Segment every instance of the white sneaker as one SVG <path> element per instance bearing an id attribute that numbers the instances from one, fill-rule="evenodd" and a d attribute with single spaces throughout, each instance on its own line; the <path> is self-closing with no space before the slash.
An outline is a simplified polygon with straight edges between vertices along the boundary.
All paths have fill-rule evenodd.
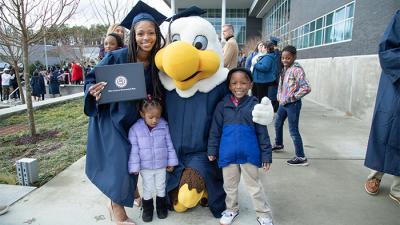
<path id="1" fill-rule="evenodd" d="M 263 217 L 257 217 L 257 220 L 260 225 L 273 225 L 272 220 L 271 218 Z"/>
<path id="2" fill-rule="evenodd" d="M 240 212 L 236 212 L 231 210 L 226 209 L 228 210 L 226 210 L 222 212 L 222 216 L 220 220 L 220 224 L 223 225 L 228 225 L 232 224 L 233 220 L 236 218 L 239 213 Z"/>

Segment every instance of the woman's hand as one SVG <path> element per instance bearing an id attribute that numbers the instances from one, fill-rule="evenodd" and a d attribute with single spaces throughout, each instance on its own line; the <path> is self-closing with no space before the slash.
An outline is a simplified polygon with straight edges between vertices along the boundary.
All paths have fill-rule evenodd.
<path id="1" fill-rule="evenodd" d="M 173 172 L 174 168 L 173 166 L 167 166 L 166 169 L 167 172 Z"/>
<path id="2" fill-rule="evenodd" d="M 94 98 L 95 96 L 96 102 L 97 100 L 98 102 L 101 97 L 101 92 L 107 84 L 106 82 L 100 82 L 95 84 L 89 88 L 89 94 L 93 96 Z"/>
<path id="3" fill-rule="evenodd" d="M 208 157 L 209 161 L 215 161 L 216 160 L 216 156 L 209 155 Z"/>
<path id="4" fill-rule="evenodd" d="M 264 162 L 262 165 L 264 171 L 266 172 L 270 169 L 271 165 L 270 163 Z"/>

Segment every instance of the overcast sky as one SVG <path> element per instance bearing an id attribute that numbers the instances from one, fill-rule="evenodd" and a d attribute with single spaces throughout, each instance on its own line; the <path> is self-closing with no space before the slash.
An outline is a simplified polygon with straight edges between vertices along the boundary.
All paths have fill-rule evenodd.
<path id="1" fill-rule="evenodd" d="M 76 14 L 69 20 L 68 20 L 66 24 L 73 25 L 78 25 L 89 26 L 93 24 L 99 24 L 103 23 L 97 19 L 90 3 L 90 0 L 80 0 L 80 1 Z M 171 12 L 169 7 L 165 4 L 163 0 L 142 0 L 142 1 L 151 6 L 155 8 L 162 13 L 167 16 L 171 16 Z M 138 0 L 130 0 L 131 4 L 127 7 L 131 8 L 137 1 Z M 104 0 L 94 0 L 102 2 Z M 110 0 L 112 1 L 114 2 L 119 0 Z M 105 0 L 105 1 L 109 1 L 109 0 Z M 123 19 L 122 17 L 121 20 Z"/>

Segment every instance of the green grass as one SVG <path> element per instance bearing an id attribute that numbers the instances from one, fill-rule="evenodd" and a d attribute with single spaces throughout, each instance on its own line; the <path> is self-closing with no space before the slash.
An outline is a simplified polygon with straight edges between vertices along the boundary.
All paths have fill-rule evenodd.
<path id="1" fill-rule="evenodd" d="M 83 112 L 83 106 L 82 99 L 80 99 L 45 108 L 37 109 L 34 113 L 37 134 L 45 136 L 35 143 L 21 140 L 26 140 L 29 136 L 29 127 L 15 133 L 4 135 L 0 137 L 0 183 L 7 184 L 16 184 L 16 171 L 15 164 L 16 160 L 26 157 L 37 158 L 39 165 L 39 180 L 34 186 L 41 186 L 80 158 L 85 155 L 87 135 L 87 118 Z M 8 126 L 23 124 L 28 124 L 27 113 L 13 115 L 5 119 L 0 119 L 0 128 Z M 17 145 L 18 141 L 24 144 Z"/>

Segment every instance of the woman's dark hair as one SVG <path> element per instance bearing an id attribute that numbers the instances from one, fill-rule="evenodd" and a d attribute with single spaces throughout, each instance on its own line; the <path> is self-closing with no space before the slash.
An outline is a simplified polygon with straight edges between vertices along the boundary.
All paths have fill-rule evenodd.
<path id="1" fill-rule="evenodd" d="M 150 95 L 148 95 L 146 99 L 143 99 L 140 103 L 138 107 L 140 112 L 144 112 L 150 107 L 155 107 L 161 110 L 162 112 L 162 102 L 160 98 L 154 97 Z"/>
<path id="2" fill-rule="evenodd" d="M 257 53 L 259 52 L 258 47 L 258 46 L 264 42 L 260 41 L 258 42 L 257 42 L 254 52 L 258 52 Z"/>
<path id="3" fill-rule="evenodd" d="M 159 71 L 155 64 L 155 56 L 158 50 L 165 46 L 165 40 L 161 33 L 159 26 L 153 22 L 149 20 L 145 21 L 150 21 L 154 25 L 156 34 L 156 42 L 151 51 L 149 58 L 149 65 L 151 72 L 153 91 L 153 95 L 158 98 L 161 98 L 162 96 L 161 81 L 160 81 L 158 73 Z M 128 62 L 137 62 L 137 45 L 136 38 L 135 25 L 139 23 L 140 22 L 137 23 L 132 25 L 130 32 L 128 50 Z"/>
<path id="4" fill-rule="evenodd" d="M 123 48 L 124 46 L 123 40 L 120 35 L 119 35 L 115 33 L 111 33 L 107 34 L 107 36 L 111 36 L 115 38 L 117 42 L 117 46 L 120 48 Z"/>
<path id="5" fill-rule="evenodd" d="M 232 77 L 233 73 L 237 72 L 241 72 L 247 75 L 247 77 L 252 83 L 253 81 L 253 79 L 251 75 L 251 71 L 243 67 L 236 67 L 238 68 L 231 69 L 228 73 L 226 83 L 229 88 L 230 81 Z"/>
<path id="6" fill-rule="evenodd" d="M 274 52 L 274 45 L 273 43 L 269 41 L 265 41 L 264 43 L 263 41 L 263 44 L 266 48 L 267 49 L 267 53 L 271 53 Z"/>
<path id="7" fill-rule="evenodd" d="M 289 45 L 285 47 L 284 47 L 282 51 L 282 54 L 285 50 L 286 51 L 290 53 L 295 56 L 296 56 L 297 52 L 296 48 L 294 46 L 290 45 Z"/>

